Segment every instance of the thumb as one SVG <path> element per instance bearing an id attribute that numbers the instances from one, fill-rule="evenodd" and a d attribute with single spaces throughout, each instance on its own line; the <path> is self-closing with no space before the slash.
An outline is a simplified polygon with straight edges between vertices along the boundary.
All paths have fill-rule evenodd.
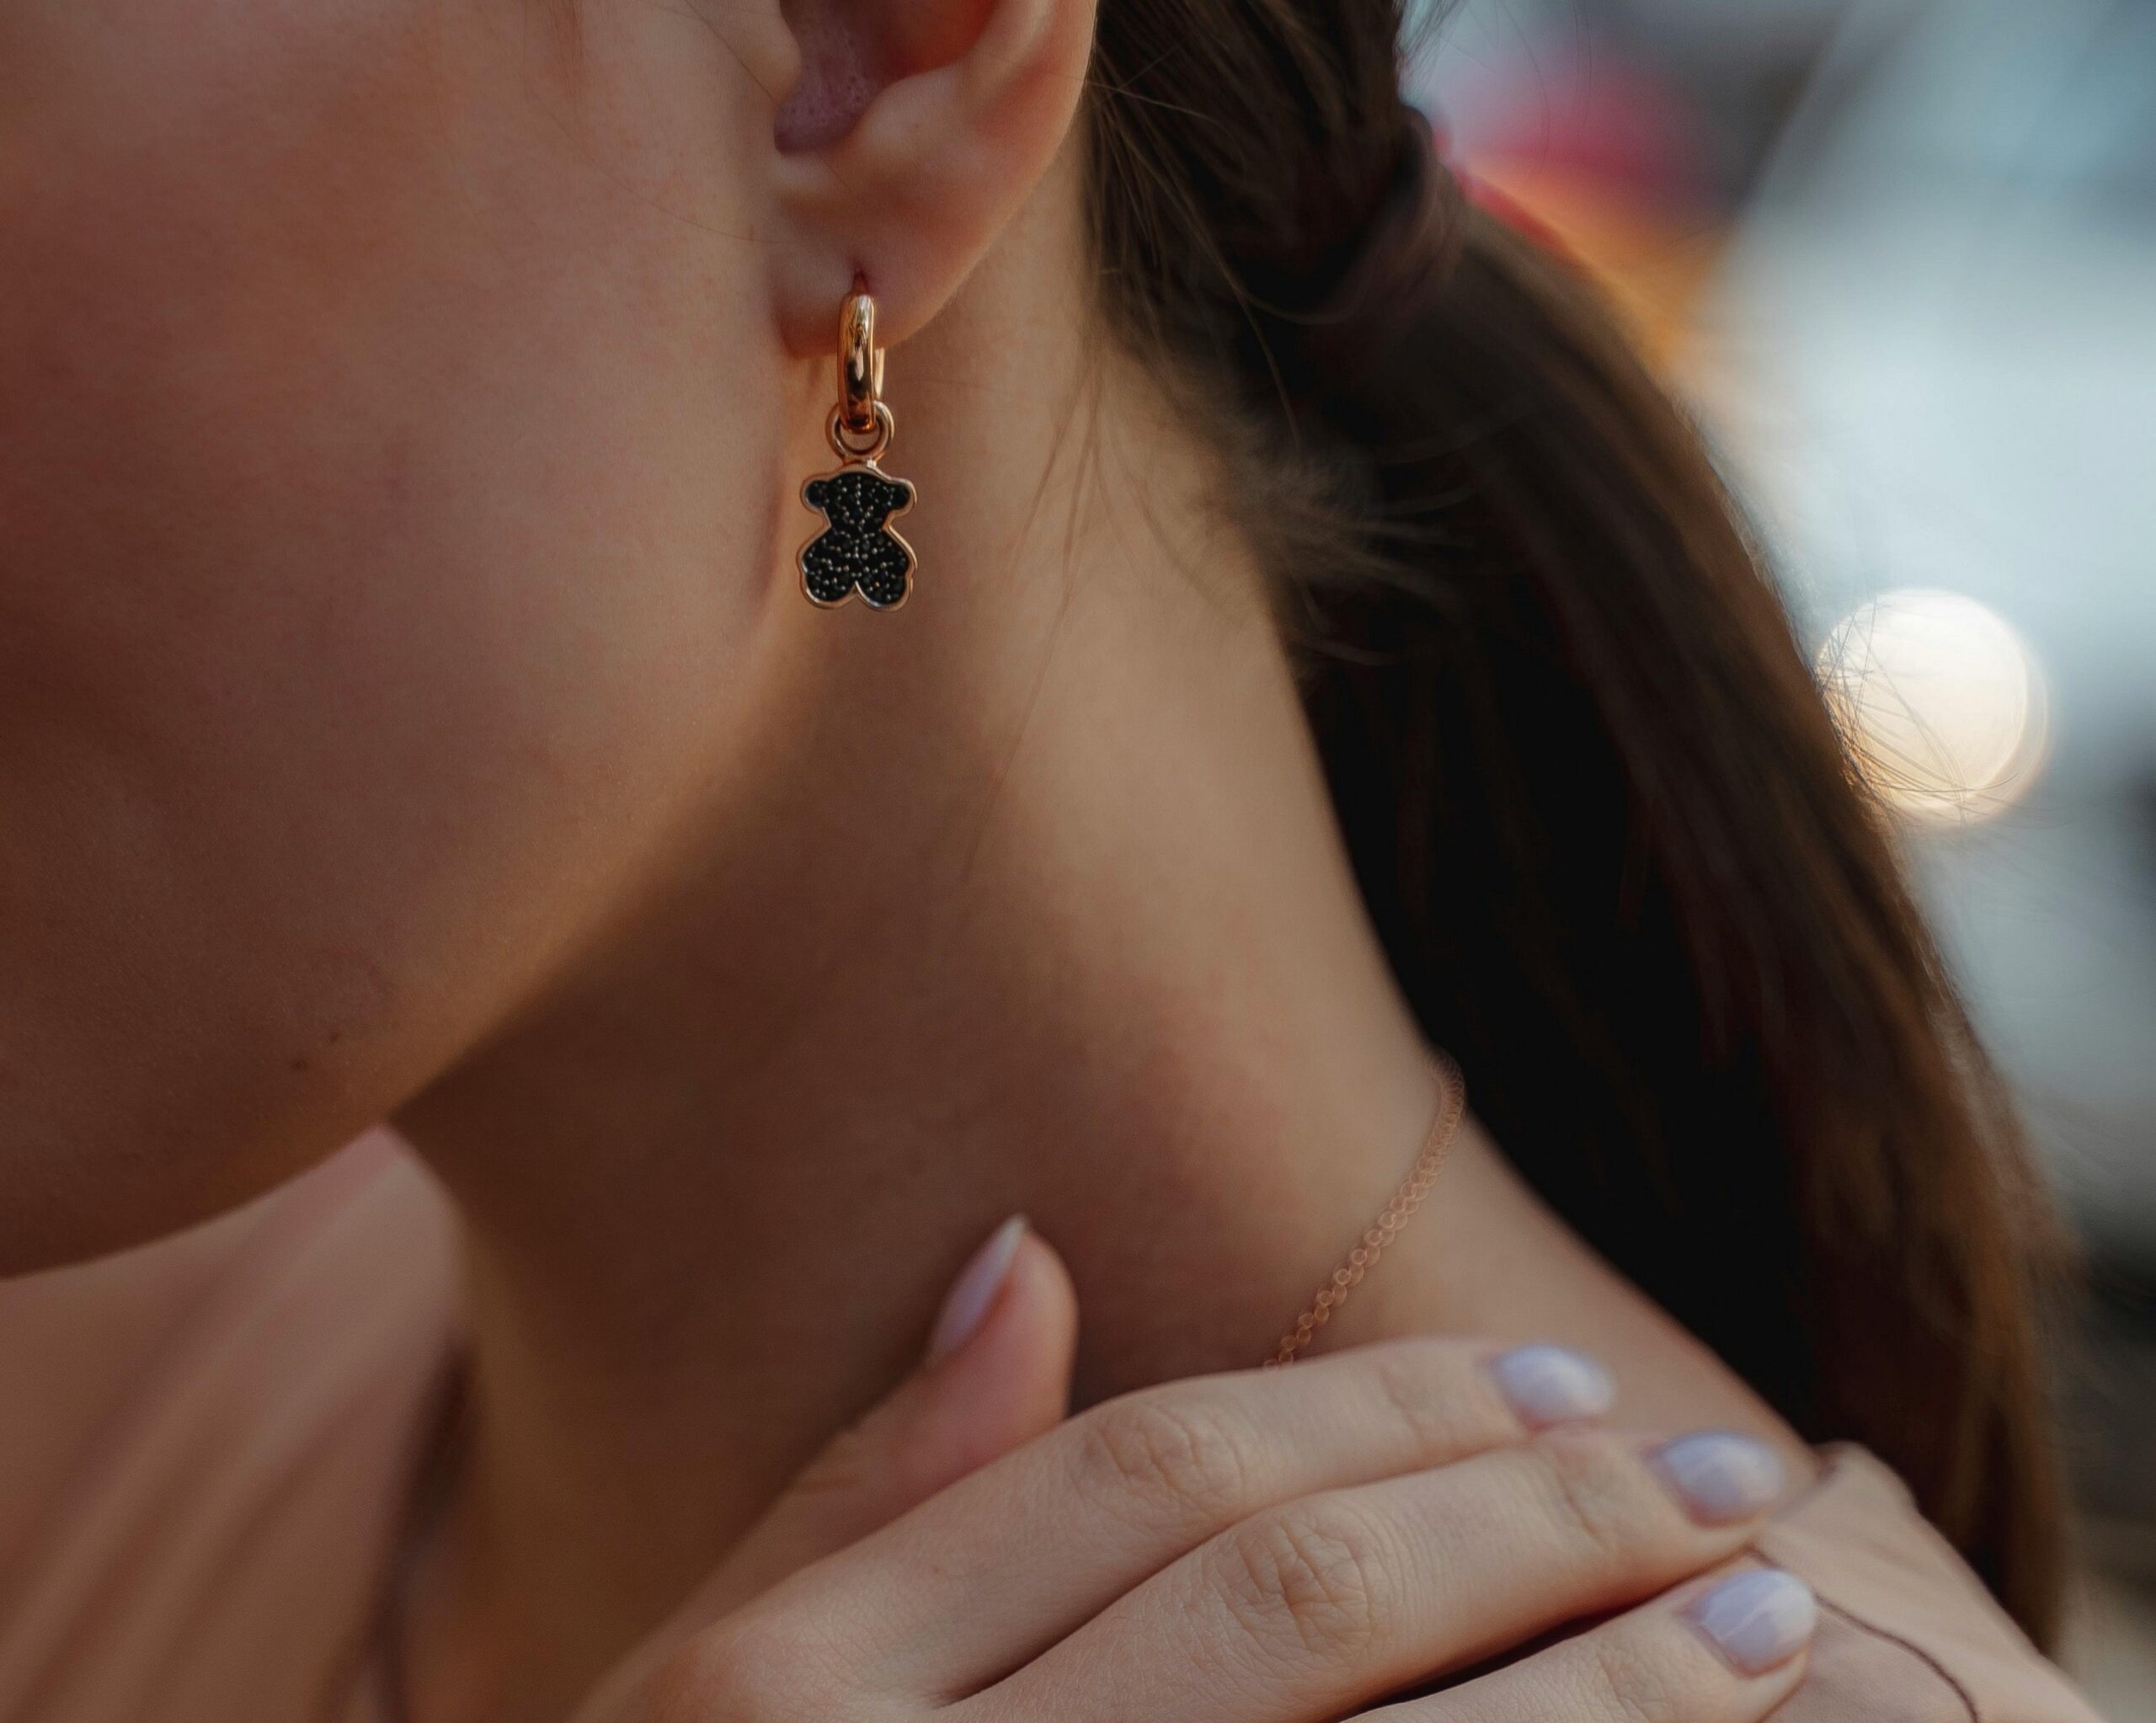
<path id="1" fill-rule="evenodd" d="M 1016 1217 L 993 1233 L 959 1273 L 945 1298 L 921 1366 L 884 1399 L 817 1455 L 732 1553 L 722 1577 L 729 1605 L 744 1602 L 792 1572 L 862 1539 L 971 1471 L 1049 1430 L 1066 1415 L 1076 1331 L 1076 1301 L 1059 1257 Z"/>
<path id="2" fill-rule="evenodd" d="M 683 1608 L 609 1675 L 575 1714 L 576 1723 L 615 1723 L 649 1715 L 648 1684 L 684 1641 L 803 1566 L 857 1541 L 962 1476 L 1049 1429 L 1065 1416 L 1076 1335 L 1076 1297 L 1059 1257 L 1018 1218 L 999 1228 L 970 1259 L 947 1294 L 921 1364 L 882 1401 L 816 1456 Z"/>

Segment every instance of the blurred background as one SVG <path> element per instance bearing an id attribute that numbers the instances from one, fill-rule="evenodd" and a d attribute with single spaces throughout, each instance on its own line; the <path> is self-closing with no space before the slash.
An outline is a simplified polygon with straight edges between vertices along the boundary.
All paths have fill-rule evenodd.
<path id="1" fill-rule="evenodd" d="M 2113 1723 L 2156 1723 L 2156 0 L 1430 0 L 1413 87 L 1466 176 L 1551 232 L 1604 278 L 1707 431 L 1764 532 L 1807 645 L 1860 763 L 1887 801 L 1975 1011 L 2016 1087 L 2086 1256 L 2087 1285 L 2060 1374 L 2085 1524 L 2086 1583 L 2068 1662 Z"/>

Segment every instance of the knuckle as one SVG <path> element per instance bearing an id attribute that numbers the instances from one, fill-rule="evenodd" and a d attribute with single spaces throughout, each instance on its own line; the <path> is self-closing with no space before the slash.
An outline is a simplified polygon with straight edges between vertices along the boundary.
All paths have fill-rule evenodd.
<path id="1" fill-rule="evenodd" d="M 1475 1351 L 1460 1342 L 1433 1337 L 1420 1337 L 1380 1347 L 1371 1360 L 1382 1408 L 1404 1427 L 1416 1451 L 1425 1455 L 1463 1454 L 1502 1440 L 1518 1427 L 1480 1368 Z"/>
<path id="2" fill-rule="evenodd" d="M 1689 1692 L 1684 1678 L 1666 1663 L 1619 1634 L 1600 1633 L 1587 1636 L 1591 1664 L 1590 1678 L 1603 1708 L 1613 1723 L 1688 1723 L 1701 1715 L 1698 1694 Z"/>
<path id="3" fill-rule="evenodd" d="M 1567 1546 L 1585 1552 L 1598 1568 L 1628 1571 L 1652 1552 L 1659 1523 L 1641 1466 L 1620 1438 L 1598 1432 L 1567 1430 L 1549 1432 L 1529 1445 L 1538 1464 L 1546 1508 Z"/>
<path id="4" fill-rule="evenodd" d="M 1332 1498 L 1313 1497 L 1245 1523 L 1221 1540 L 1215 1580 L 1230 1618 L 1262 1648 L 1276 1656 L 1337 1660 L 1364 1651 L 1384 1638 L 1398 1602 L 1390 1534 L 1371 1515 Z"/>
<path id="5" fill-rule="evenodd" d="M 1221 1407 L 1188 1397 L 1140 1395 L 1103 1406 L 1081 1422 L 1085 1429 L 1079 1461 L 1097 1495 L 1111 1502 L 1133 1503 L 1144 1518 L 1208 1527 L 1234 1519 L 1247 1496 L 1250 1464 L 1248 1439 Z"/>

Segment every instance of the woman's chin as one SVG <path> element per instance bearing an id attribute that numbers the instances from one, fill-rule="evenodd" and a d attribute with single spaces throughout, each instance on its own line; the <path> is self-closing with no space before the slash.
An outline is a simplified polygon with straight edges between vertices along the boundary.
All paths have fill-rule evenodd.
<path id="1" fill-rule="evenodd" d="M 294 1152 L 288 1143 L 253 1154 L 233 1155 L 204 1140 L 182 1141 L 168 1124 L 155 1133 L 130 1132 L 125 1141 L 92 1132 L 49 1138 L 0 1122 L 0 1182 L 9 1194 L 0 1208 L 0 1279 L 13 1279 L 87 1262 L 155 1244 L 243 1208 L 270 1192 L 337 1149 L 339 1142 L 323 1143 L 316 1153 Z"/>

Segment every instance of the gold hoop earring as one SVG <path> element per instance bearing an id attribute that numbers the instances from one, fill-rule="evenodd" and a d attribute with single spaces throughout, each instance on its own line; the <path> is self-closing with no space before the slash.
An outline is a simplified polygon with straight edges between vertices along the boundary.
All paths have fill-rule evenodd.
<path id="1" fill-rule="evenodd" d="M 894 417 L 882 397 L 883 354 L 874 344 L 874 302 L 858 281 L 840 311 L 837 349 L 837 399 L 827 423 L 827 438 L 841 466 L 804 481 L 800 494 L 805 507 L 823 515 L 825 525 L 802 546 L 796 557 L 805 597 L 821 608 L 836 608 L 857 593 L 870 608 L 883 611 L 901 606 L 911 593 L 917 558 L 911 547 L 887 523 L 912 509 L 918 495 L 911 482 L 887 474 L 879 464 L 894 435 Z"/>

